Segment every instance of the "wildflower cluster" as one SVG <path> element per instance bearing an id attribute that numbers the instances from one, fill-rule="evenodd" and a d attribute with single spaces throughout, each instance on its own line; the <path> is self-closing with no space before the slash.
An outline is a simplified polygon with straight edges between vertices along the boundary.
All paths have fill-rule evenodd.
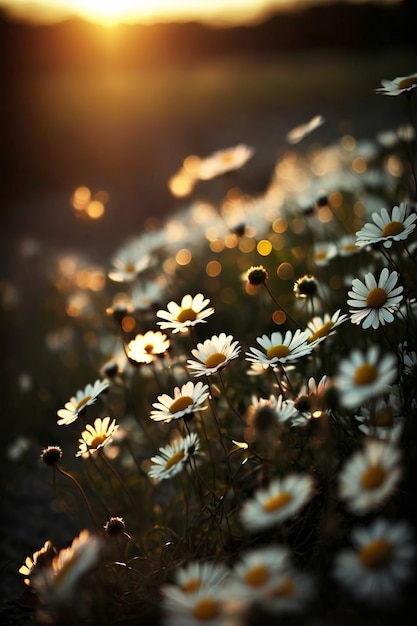
<path id="1" fill-rule="evenodd" d="M 366 624 L 385 624 L 386 616 L 411 605 L 416 546 L 411 505 L 416 438 L 417 374 L 416 228 L 417 224 L 415 177 L 407 178 L 401 139 L 387 145 L 380 137 L 365 144 L 345 136 L 335 146 L 317 148 L 306 157 L 292 149 L 281 159 L 263 196 L 251 199 L 233 190 L 216 206 L 197 198 L 161 226 L 125 243 L 108 263 L 108 282 L 98 299 L 103 322 L 97 325 L 97 316 L 78 316 L 90 362 L 96 364 L 84 386 L 56 408 L 56 439 L 70 439 L 71 470 L 65 469 L 67 456 L 58 445 L 46 447 L 40 456 L 52 474 L 58 502 L 66 496 L 58 487 L 65 481 L 79 497 L 80 533 L 69 547 L 58 548 L 48 539 L 19 569 L 38 601 L 35 618 L 40 623 L 65 623 L 69 616 L 91 623 L 160 623 L 169 626 L 275 623 L 275 619 L 292 619 L 292 623 L 333 623 L 334 617 Z M 189 191 L 198 194 L 199 182 L 229 176 L 255 155 L 252 149 L 242 144 L 184 166 L 175 177 L 188 176 Z M 411 95 L 417 84 L 414 76 L 383 82 L 382 93 Z M 321 116 L 287 134 L 292 147 L 326 122 Z"/>

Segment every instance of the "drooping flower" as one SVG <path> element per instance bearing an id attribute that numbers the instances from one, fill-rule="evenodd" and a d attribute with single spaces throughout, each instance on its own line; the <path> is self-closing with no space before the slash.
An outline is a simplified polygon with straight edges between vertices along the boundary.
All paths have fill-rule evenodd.
<path id="1" fill-rule="evenodd" d="M 361 247 L 382 243 L 385 248 L 390 248 L 394 242 L 402 241 L 406 240 L 416 227 L 417 213 L 411 213 L 409 205 L 402 201 L 399 206 L 394 206 L 390 214 L 384 207 L 379 213 L 375 212 L 371 215 L 373 223 L 366 223 L 356 234 L 357 239 L 356 244 Z"/>
<path id="2" fill-rule="evenodd" d="M 151 410 L 150 418 L 155 421 L 163 421 L 168 423 L 173 419 L 178 419 L 183 417 L 192 415 L 195 411 L 202 410 L 207 408 L 204 404 L 209 395 L 209 386 L 200 382 L 195 384 L 189 381 L 180 387 L 175 387 L 173 397 L 166 394 L 158 396 L 158 402 L 152 404 L 155 410 Z"/>
<path id="3" fill-rule="evenodd" d="M 396 96 L 401 94 L 405 94 L 409 95 L 417 86 L 417 73 L 409 75 L 400 77 L 390 80 L 385 79 L 381 80 L 382 87 L 375 89 L 376 93 L 391 96 Z"/>
<path id="4" fill-rule="evenodd" d="M 339 369 L 335 379 L 335 384 L 338 391 L 340 404 L 346 408 L 351 409 L 356 408 L 366 401 L 377 396 L 388 392 L 397 375 L 396 358 L 391 354 L 381 355 L 379 346 L 372 346 L 364 352 L 358 349 L 354 349 L 347 358 L 342 360 L 339 364 Z"/>
<path id="5" fill-rule="evenodd" d="M 172 301 L 167 304 L 167 311 L 163 310 L 157 310 L 156 316 L 166 321 L 158 321 L 157 323 L 162 330 L 171 329 L 173 333 L 184 332 L 189 328 L 200 323 L 205 323 L 207 317 L 213 314 L 215 308 L 207 306 L 211 300 L 204 298 L 203 294 L 199 293 L 194 297 L 188 294 L 183 297 L 180 305 Z"/>
<path id="6" fill-rule="evenodd" d="M 217 372 L 230 363 L 230 361 L 238 357 L 240 352 L 240 347 L 237 341 L 233 341 L 233 336 L 222 333 L 218 336 L 214 335 L 202 343 L 198 343 L 196 348 L 192 350 L 192 355 L 199 361 L 191 360 L 187 360 L 187 367 L 194 376 L 210 375 Z"/>
<path id="7" fill-rule="evenodd" d="M 295 361 L 311 353 L 315 344 L 312 342 L 308 344 L 309 333 L 298 329 L 293 333 L 289 330 L 284 334 L 278 331 L 273 332 L 271 336 L 263 335 L 255 339 L 264 350 L 264 352 L 256 348 L 251 347 L 246 353 L 246 360 L 253 363 L 260 363 L 274 368 L 280 364 L 284 365 L 289 362 Z"/>
<path id="8" fill-rule="evenodd" d="M 65 404 L 65 408 L 57 410 L 57 414 L 60 418 L 57 422 L 58 425 L 68 425 L 75 421 L 83 410 L 87 407 L 95 403 L 99 395 L 109 387 L 109 383 L 108 380 L 96 380 L 94 384 L 89 384 L 82 390 L 77 391 L 75 395 Z"/>
<path id="9" fill-rule="evenodd" d="M 127 350 L 127 355 L 130 360 L 140 364 L 149 364 L 156 360 L 159 357 L 165 355 L 170 347 L 170 342 L 166 335 L 159 331 L 155 332 L 150 330 L 143 334 L 138 334 L 128 343 Z"/>
<path id="10" fill-rule="evenodd" d="M 373 439 L 366 439 L 362 449 L 354 453 L 345 463 L 338 476 L 338 495 L 345 503 L 346 508 L 351 512 L 358 515 L 362 515 L 375 510 L 392 494 L 402 476 L 401 451 L 395 443 Z"/>
<path id="11" fill-rule="evenodd" d="M 401 591 L 404 585 L 413 575 L 414 569 L 413 564 L 416 553 L 415 538 L 411 527 L 407 521 L 392 521 L 379 516 L 366 526 L 357 526 L 353 529 L 351 539 L 353 547 L 342 549 L 335 556 L 333 567 L 333 575 L 337 582 L 350 594 L 357 599 L 371 605 L 381 608 L 394 608 L 401 600 Z"/>
<path id="12" fill-rule="evenodd" d="M 270 482 L 266 488 L 262 488 L 256 491 L 253 497 L 245 502 L 242 507 L 240 513 L 240 517 L 243 527 L 249 531 L 255 531 L 262 530 L 281 523 L 290 518 L 300 511 L 311 498 L 314 492 L 314 480 L 309 474 L 289 474 L 282 478 L 276 478 Z"/>
<path id="13" fill-rule="evenodd" d="M 165 479 L 170 478 L 183 470 L 187 461 L 199 448 L 199 441 L 198 437 L 195 433 L 191 433 L 184 438 L 179 438 L 175 440 L 170 444 L 159 449 L 158 454 L 151 458 L 152 464 L 147 472 L 149 476 L 158 482 Z"/>
<path id="14" fill-rule="evenodd" d="M 382 270 L 378 282 L 371 272 L 366 274 L 363 282 L 356 278 L 352 282 L 352 288 L 348 293 L 349 298 L 346 303 L 353 308 L 349 309 L 351 314 L 350 318 L 352 323 L 357 324 L 361 324 L 363 329 L 371 328 L 377 329 L 381 325 L 393 322 L 395 318 L 394 313 L 398 309 L 403 296 L 403 287 L 398 284 L 399 273 L 395 271 L 390 272 L 385 266 Z"/>
<path id="15" fill-rule="evenodd" d="M 81 434 L 79 449 L 76 454 L 77 457 L 87 454 L 91 454 L 102 448 L 110 442 L 114 433 L 119 427 L 116 422 L 115 418 L 110 424 L 111 417 L 107 416 L 103 418 L 96 418 L 94 422 L 94 426 L 90 424 L 86 425 L 85 429 Z"/>

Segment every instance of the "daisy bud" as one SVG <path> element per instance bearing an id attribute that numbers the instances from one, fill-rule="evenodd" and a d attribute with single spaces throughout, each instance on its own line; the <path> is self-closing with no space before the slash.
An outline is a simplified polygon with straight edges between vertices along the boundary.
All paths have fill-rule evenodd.
<path id="1" fill-rule="evenodd" d="M 40 458 L 41 458 L 44 463 L 49 466 L 56 466 L 61 458 L 63 454 L 61 448 L 58 446 L 49 446 L 43 450 Z"/>
<path id="2" fill-rule="evenodd" d="M 268 273 L 266 269 L 262 266 L 253 266 L 248 270 L 247 277 L 248 280 L 251 285 L 261 285 L 266 281 L 268 277 Z"/>
<path id="3" fill-rule="evenodd" d="M 104 529 L 109 536 L 114 536 L 123 533 L 125 529 L 125 523 L 122 517 L 111 517 L 109 521 L 106 522 Z"/>

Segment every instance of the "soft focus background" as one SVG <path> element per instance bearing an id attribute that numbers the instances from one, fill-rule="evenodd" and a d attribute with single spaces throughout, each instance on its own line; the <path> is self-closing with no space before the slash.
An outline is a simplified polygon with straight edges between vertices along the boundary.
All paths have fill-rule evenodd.
<path id="1" fill-rule="evenodd" d="M 188 13 L 148 15 L 120 23 L 117 14 L 85 0 L 87 11 L 57 16 L 53 2 L 38 3 L 0 2 L 1 80 L 1 181 L 0 276 L 2 363 L 2 472 L 6 507 L 2 522 L 2 563 L 5 601 L 15 596 L 20 560 L 45 540 L 46 530 L 55 525 L 57 513 L 49 508 L 49 492 L 27 468 L 33 466 L 13 448 L 20 437 L 28 437 L 33 453 L 57 442 L 49 440 L 56 427 L 56 408 L 87 381 L 78 370 L 54 359 L 51 321 L 66 314 L 51 293 L 51 265 L 59 255 L 75 252 L 89 262 L 107 268 L 111 257 L 127 238 L 161 222 L 166 215 L 187 204 L 187 198 L 174 197 L 167 183 L 189 154 L 204 155 L 243 142 L 255 148 L 255 157 L 237 176 L 242 193 L 263 193 L 278 158 L 288 148 L 285 137 L 290 129 L 320 113 L 327 121 L 319 132 L 322 146 L 345 134 L 372 139 L 378 131 L 395 127 L 406 120 L 405 100 L 374 95 L 382 79 L 410 74 L 417 70 L 416 0 L 398 2 L 260 3 L 260 10 L 248 14 L 244 3 L 234 2 L 230 13 L 203 15 Z M 95 202 L 88 211 L 79 211 L 73 201 L 75 190 L 86 186 Z M 6 623 L 20 623 L 11 615 Z"/>

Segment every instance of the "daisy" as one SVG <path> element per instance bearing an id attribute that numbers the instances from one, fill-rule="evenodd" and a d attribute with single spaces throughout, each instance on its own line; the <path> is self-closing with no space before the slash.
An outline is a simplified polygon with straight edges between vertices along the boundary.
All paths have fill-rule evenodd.
<path id="1" fill-rule="evenodd" d="M 371 327 L 376 330 L 381 325 L 393 322 L 395 318 L 394 312 L 398 310 L 402 298 L 403 286 L 397 285 L 399 276 L 398 272 L 394 271 L 390 273 L 388 268 L 384 267 L 381 272 L 378 283 L 372 272 L 368 272 L 365 276 L 363 282 L 356 278 L 352 282 L 352 288 L 348 293 L 349 298 L 346 303 L 353 308 L 349 309 L 351 322 L 355 324 L 361 324 L 363 329 L 367 329 Z"/>
<path id="2" fill-rule="evenodd" d="M 161 301 L 165 286 L 165 281 L 162 279 L 157 279 L 141 284 L 135 284 L 132 289 L 131 294 L 131 304 L 134 311 L 141 311 L 139 312 L 148 311 L 154 309 Z"/>
<path id="3" fill-rule="evenodd" d="M 382 87 L 375 89 L 376 93 L 390 96 L 394 96 L 402 94 L 410 95 L 413 90 L 417 87 L 417 73 L 415 73 L 410 75 L 396 78 L 392 80 L 387 80 L 385 79 L 381 80 Z"/>
<path id="4" fill-rule="evenodd" d="M 198 343 L 196 348 L 192 350 L 192 355 L 199 361 L 187 360 L 187 367 L 194 376 L 210 375 L 217 372 L 222 369 L 232 360 L 238 357 L 240 351 L 240 347 L 237 341 L 233 341 L 233 337 L 221 332 L 218 336 L 214 335 L 209 339 L 205 340 L 204 343 Z"/>
<path id="5" fill-rule="evenodd" d="M 309 334 L 308 339 L 308 343 L 313 343 L 317 345 L 323 341 L 328 337 L 335 334 L 335 329 L 348 319 L 348 314 L 341 314 L 341 309 L 339 309 L 330 317 L 329 313 L 325 313 L 324 316 L 316 316 L 308 322 L 306 330 Z"/>
<path id="6" fill-rule="evenodd" d="M 296 411 L 288 400 L 285 400 L 281 394 L 278 398 L 271 394 L 268 399 L 262 398 L 252 397 L 252 403 L 248 408 L 246 416 L 246 421 L 249 428 L 254 430 L 256 434 L 268 434 L 274 426 L 275 428 L 278 423 L 285 423 L 295 415 Z"/>
<path id="7" fill-rule="evenodd" d="M 87 424 L 78 441 L 80 443 L 78 452 L 76 453 L 76 457 L 86 454 L 91 454 L 102 448 L 110 442 L 114 433 L 119 427 L 116 423 L 115 419 L 110 423 L 111 418 L 109 416 L 102 418 L 96 418 L 94 422 L 94 426 Z"/>
<path id="8" fill-rule="evenodd" d="M 314 264 L 318 267 L 327 266 L 330 260 L 336 256 L 338 252 L 336 245 L 332 243 L 328 243 L 321 242 L 314 244 L 313 259 Z"/>
<path id="9" fill-rule="evenodd" d="M 285 336 L 279 331 L 273 332 L 271 336 L 264 335 L 255 339 L 265 351 L 263 352 L 256 348 L 250 348 L 246 355 L 246 360 L 253 363 L 260 363 L 274 368 L 280 364 L 284 365 L 288 362 L 295 361 L 306 355 L 311 353 L 315 344 L 308 343 L 309 333 L 298 329 L 293 334 L 290 330 L 286 331 Z"/>
<path id="10" fill-rule="evenodd" d="M 161 588 L 164 618 L 162 623 L 166 626 L 197 626 L 201 624 L 205 626 L 239 626 L 242 608 L 241 604 L 230 598 L 227 585 L 221 584 L 216 584 L 211 586 L 205 586 L 193 593 L 188 593 L 173 585 L 166 585 Z"/>
<path id="11" fill-rule="evenodd" d="M 257 490 L 253 498 L 245 502 L 240 512 L 241 521 L 244 527 L 249 531 L 253 531 L 262 530 L 281 523 L 297 514 L 305 505 L 312 496 L 314 487 L 314 482 L 312 477 L 306 474 L 290 474 L 282 478 L 274 478 L 266 488 Z"/>
<path id="12" fill-rule="evenodd" d="M 211 300 L 204 298 L 203 294 L 200 293 L 193 297 L 188 294 L 183 297 L 180 305 L 172 301 L 168 303 L 167 307 L 168 311 L 162 310 L 157 310 L 156 316 L 167 321 L 158 321 L 157 323 L 162 330 L 171 329 L 173 333 L 181 332 L 185 332 L 188 328 L 204 322 L 206 318 L 213 314 L 215 308 L 211 307 L 206 308 Z"/>
<path id="13" fill-rule="evenodd" d="M 134 339 L 129 342 L 127 346 L 127 355 L 130 360 L 139 363 L 149 364 L 156 360 L 157 357 L 165 354 L 170 347 L 170 342 L 165 334 L 164 334 L 159 331 L 155 332 L 150 330 L 143 334 L 137 334 Z"/>
<path id="14" fill-rule="evenodd" d="M 398 387 L 393 387 L 393 392 L 386 397 L 377 398 L 375 401 L 361 407 L 359 413 L 354 416 L 359 423 L 358 429 L 366 435 L 385 440 L 388 439 L 393 442 L 398 442 L 403 432 L 405 424 L 404 416 L 400 413 L 402 412 Z"/>
<path id="15" fill-rule="evenodd" d="M 108 276 L 112 281 L 119 282 L 131 282 L 135 280 L 139 274 L 143 272 L 150 267 L 152 259 L 151 255 L 143 252 L 143 247 L 140 239 L 135 239 L 122 247 L 115 255 L 112 260 L 113 269 L 108 272 Z"/>
<path id="16" fill-rule="evenodd" d="M 68 425 L 75 421 L 83 410 L 88 406 L 94 404 L 101 393 L 109 387 L 109 383 L 108 380 L 96 380 L 94 384 L 89 384 L 82 390 L 77 391 L 75 395 L 65 404 L 65 408 L 57 410 L 57 414 L 60 418 L 57 422 L 58 425 Z"/>
<path id="17" fill-rule="evenodd" d="M 254 152 L 253 148 L 251 148 L 244 144 L 239 144 L 237 146 L 215 152 L 211 155 L 203 159 L 200 159 L 198 166 L 197 177 L 202 180 L 208 180 L 227 172 L 241 168 L 253 156 Z"/>
<path id="18" fill-rule="evenodd" d="M 53 559 L 57 552 L 50 540 L 47 540 L 41 549 L 33 553 L 33 557 L 27 556 L 25 562 L 19 569 L 18 572 L 27 578 L 24 578 L 24 583 L 29 586 L 31 585 L 31 577 L 38 571 L 51 565 Z"/>
<path id="19" fill-rule="evenodd" d="M 400 351 L 403 367 L 403 374 L 407 376 L 412 376 L 417 377 L 417 353 L 413 350 L 409 350 L 405 343 Z"/>
<path id="20" fill-rule="evenodd" d="M 382 208 L 379 213 L 373 212 L 371 216 L 373 223 L 366 223 L 361 230 L 356 232 L 357 239 L 356 244 L 361 247 L 381 243 L 387 248 L 391 248 L 393 241 L 402 241 L 408 238 L 416 227 L 417 213 L 410 213 L 409 207 L 406 202 L 401 202 L 399 206 L 394 206 L 390 215 L 386 208 Z"/>
<path id="21" fill-rule="evenodd" d="M 366 439 L 362 449 L 354 453 L 345 463 L 338 476 L 338 495 L 345 503 L 347 509 L 354 514 L 362 515 L 374 510 L 378 507 L 392 494 L 402 475 L 402 468 L 400 464 L 401 452 L 397 445 L 391 442 L 372 439 Z"/>
<path id="22" fill-rule="evenodd" d="M 99 538 L 85 529 L 75 538 L 69 547 L 61 550 L 53 559 L 50 567 L 38 571 L 33 577 L 33 586 L 40 596 L 43 603 L 54 605 L 62 605 L 74 601 L 74 593 L 80 580 L 97 562 L 100 556 L 101 542 Z"/>
<path id="23" fill-rule="evenodd" d="M 351 352 L 349 357 L 341 361 L 338 373 L 335 378 L 335 384 L 338 391 L 340 404 L 346 408 L 351 409 L 356 408 L 366 401 L 379 395 L 389 392 L 394 381 L 397 375 L 396 360 L 393 355 L 387 354 L 381 357 L 379 347 L 377 346 L 371 346 L 365 353 L 356 348 Z"/>
<path id="24" fill-rule="evenodd" d="M 171 477 L 182 471 L 189 457 L 193 455 L 199 447 L 199 441 L 196 433 L 192 433 L 183 438 L 176 439 L 173 443 L 159 449 L 158 454 L 151 458 L 152 464 L 147 473 L 150 477 L 158 482 Z"/>
<path id="25" fill-rule="evenodd" d="M 307 383 L 302 386 L 294 400 L 288 400 L 292 407 L 294 412 L 291 418 L 291 426 L 304 426 L 312 418 L 318 418 L 327 412 L 325 395 L 332 384 L 330 378 L 325 374 L 317 384 L 315 377 L 310 377 Z"/>
<path id="26" fill-rule="evenodd" d="M 200 382 L 196 384 L 189 381 L 180 388 L 175 386 L 173 398 L 166 394 L 157 397 L 158 401 L 152 405 L 156 409 L 151 411 L 150 418 L 155 421 L 163 421 L 167 423 L 174 419 L 178 419 L 183 417 L 192 415 L 196 410 L 203 410 L 208 407 L 202 406 L 209 395 L 209 386 Z"/>
<path id="27" fill-rule="evenodd" d="M 356 245 L 356 236 L 349 234 L 341 237 L 336 245 L 339 256 L 343 257 L 347 257 L 351 256 L 360 252 L 360 247 Z"/>
<path id="28" fill-rule="evenodd" d="M 239 561 L 235 564 L 231 573 L 229 581 L 231 593 L 235 596 L 246 602 L 252 602 L 261 599 L 267 595 L 278 576 L 280 577 L 291 568 L 291 558 L 289 548 L 280 546 L 270 545 L 266 547 L 256 548 L 244 552 L 240 557 Z"/>
<path id="29" fill-rule="evenodd" d="M 333 568 L 333 575 L 337 582 L 357 599 L 376 606 L 392 607 L 398 603 L 400 589 L 414 574 L 414 561 L 416 550 L 413 532 L 407 521 L 391 521 L 380 517 L 375 519 L 367 526 L 358 526 L 353 529 L 351 539 L 353 547 L 341 550 L 335 557 Z"/>
<path id="30" fill-rule="evenodd" d="M 267 595 L 260 600 L 260 605 L 267 611 L 274 614 L 283 613 L 298 613 L 304 610 L 307 603 L 312 600 L 314 592 L 314 584 L 312 575 L 306 572 L 297 571 L 293 568 L 277 577 L 271 585 Z"/>
<path id="31" fill-rule="evenodd" d="M 228 569 L 223 563 L 219 563 L 207 561 L 193 561 L 174 571 L 174 582 L 183 592 L 190 593 L 195 593 L 198 589 L 208 588 L 220 584 L 225 580 L 229 573 Z"/>

